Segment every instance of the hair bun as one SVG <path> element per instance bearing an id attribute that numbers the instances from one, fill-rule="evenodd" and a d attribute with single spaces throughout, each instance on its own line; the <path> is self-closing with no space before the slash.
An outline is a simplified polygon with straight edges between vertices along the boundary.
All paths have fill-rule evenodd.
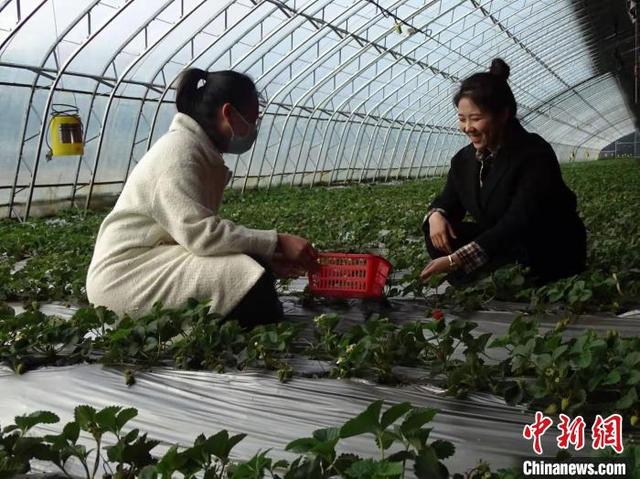
<path id="1" fill-rule="evenodd" d="M 510 72 L 510 68 L 506 62 L 500 58 L 495 58 L 492 62 L 489 72 L 493 75 L 497 76 L 505 81 L 509 78 Z"/>

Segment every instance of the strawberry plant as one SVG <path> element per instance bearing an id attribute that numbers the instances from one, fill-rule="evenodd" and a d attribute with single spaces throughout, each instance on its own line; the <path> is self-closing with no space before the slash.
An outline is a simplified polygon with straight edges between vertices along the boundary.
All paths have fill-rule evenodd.
<path id="1" fill-rule="evenodd" d="M 15 418 L 15 423 L 0 430 L 0 478 L 30 472 L 30 462 L 35 459 L 55 465 L 66 477 L 71 477 L 68 471 L 71 461 L 79 463 L 84 471 L 86 479 L 94 479 L 102 467 L 102 477 L 109 479 L 174 477 L 175 473 L 187 478 L 195 477 L 245 479 L 266 477 L 267 472 L 272 478 L 298 479 L 315 478 L 319 479 L 339 477 L 350 479 L 403 478 L 410 463 L 417 478 L 445 478 L 450 475 L 441 460 L 453 455 L 455 450 L 452 444 L 444 440 L 428 441 L 431 429 L 426 427 L 436 414 L 434 409 L 414 408 L 408 403 L 397 404 L 382 412 L 383 401 L 376 401 L 360 414 L 346 422 L 342 426 L 316 430 L 311 437 L 294 440 L 285 447 L 287 451 L 302 454 L 290 463 L 268 457 L 266 452 L 260 452 L 245 462 L 232 462 L 230 458 L 231 450 L 247 436 L 243 434 L 231 435 L 225 429 L 211 436 L 199 435 L 192 446 L 182 449 L 175 445 L 159 458 L 153 456 L 152 452 L 159 442 L 148 438 L 137 429 L 125 431 L 123 427 L 139 413 L 135 409 L 110 406 L 100 410 L 84 405 L 75 408 L 73 421 L 64 426 L 61 433 L 42 437 L 28 434 L 35 426 L 60 422 L 58 416 L 44 410 Z M 352 454 L 336 454 L 336 447 L 341 439 L 372 433 L 380 452 L 380 459 L 361 458 Z M 78 442 L 82 431 L 94 440 L 95 446 L 90 449 Z M 401 450 L 385 457 L 386 453 L 395 444 L 399 445 Z M 113 445 L 103 446 L 108 436 Z"/>
<path id="2" fill-rule="evenodd" d="M 640 355 L 640 338 L 622 338 L 613 331 L 603 338 L 592 331 L 586 331 L 576 338 L 566 339 L 562 336 L 563 325 L 544 334 L 540 334 L 538 325 L 535 321 L 518 318 L 511 324 L 508 334 L 492 342 L 491 347 L 506 347 L 511 355 L 502 365 L 506 374 L 521 379 L 507 382 L 503 394 L 509 403 L 528 402 L 531 408 L 545 408 L 548 415 L 563 412 L 570 414 L 603 414 L 613 412 L 628 413 L 637 416 L 640 406 L 638 395 Z"/>

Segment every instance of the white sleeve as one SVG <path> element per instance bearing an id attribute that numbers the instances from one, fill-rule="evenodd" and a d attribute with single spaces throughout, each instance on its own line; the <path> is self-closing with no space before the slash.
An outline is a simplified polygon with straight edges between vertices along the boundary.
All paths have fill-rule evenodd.
<path id="1" fill-rule="evenodd" d="M 211 191 L 212 188 L 223 188 L 224 180 L 204 185 L 204 177 L 197 163 L 191 162 L 179 168 L 175 167 L 163 172 L 154 186 L 151 211 L 154 219 L 176 242 L 195 255 L 200 256 L 217 256 L 238 253 L 255 255 L 270 259 L 273 255 L 277 242 L 277 232 L 273 230 L 264 230 L 250 229 L 219 217 L 207 204 L 207 198 L 220 197 L 219 192 Z"/>

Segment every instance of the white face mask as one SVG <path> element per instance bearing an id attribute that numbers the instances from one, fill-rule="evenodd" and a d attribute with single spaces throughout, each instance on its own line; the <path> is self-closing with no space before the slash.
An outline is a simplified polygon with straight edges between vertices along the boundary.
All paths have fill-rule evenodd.
<path id="1" fill-rule="evenodd" d="M 236 136 L 232 129 L 232 135 L 229 141 L 227 149 L 227 153 L 240 154 L 245 153 L 251 148 L 257 137 L 257 126 L 254 124 L 250 124 L 236 108 L 231 105 L 232 107 L 249 129 L 248 133 L 244 136 Z"/>

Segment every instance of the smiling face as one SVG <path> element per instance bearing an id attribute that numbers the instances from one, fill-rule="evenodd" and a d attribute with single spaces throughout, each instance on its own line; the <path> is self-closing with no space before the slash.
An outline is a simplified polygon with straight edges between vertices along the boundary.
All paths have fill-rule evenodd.
<path id="1" fill-rule="evenodd" d="M 476 150 L 495 150 L 499 143 L 506 119 L 504 114 L 497 118 L 491 114 L 484 111 L 468 97 L 462 97 L 458 103 L 458 121 L 459 129 L 468 136 Z"/>

